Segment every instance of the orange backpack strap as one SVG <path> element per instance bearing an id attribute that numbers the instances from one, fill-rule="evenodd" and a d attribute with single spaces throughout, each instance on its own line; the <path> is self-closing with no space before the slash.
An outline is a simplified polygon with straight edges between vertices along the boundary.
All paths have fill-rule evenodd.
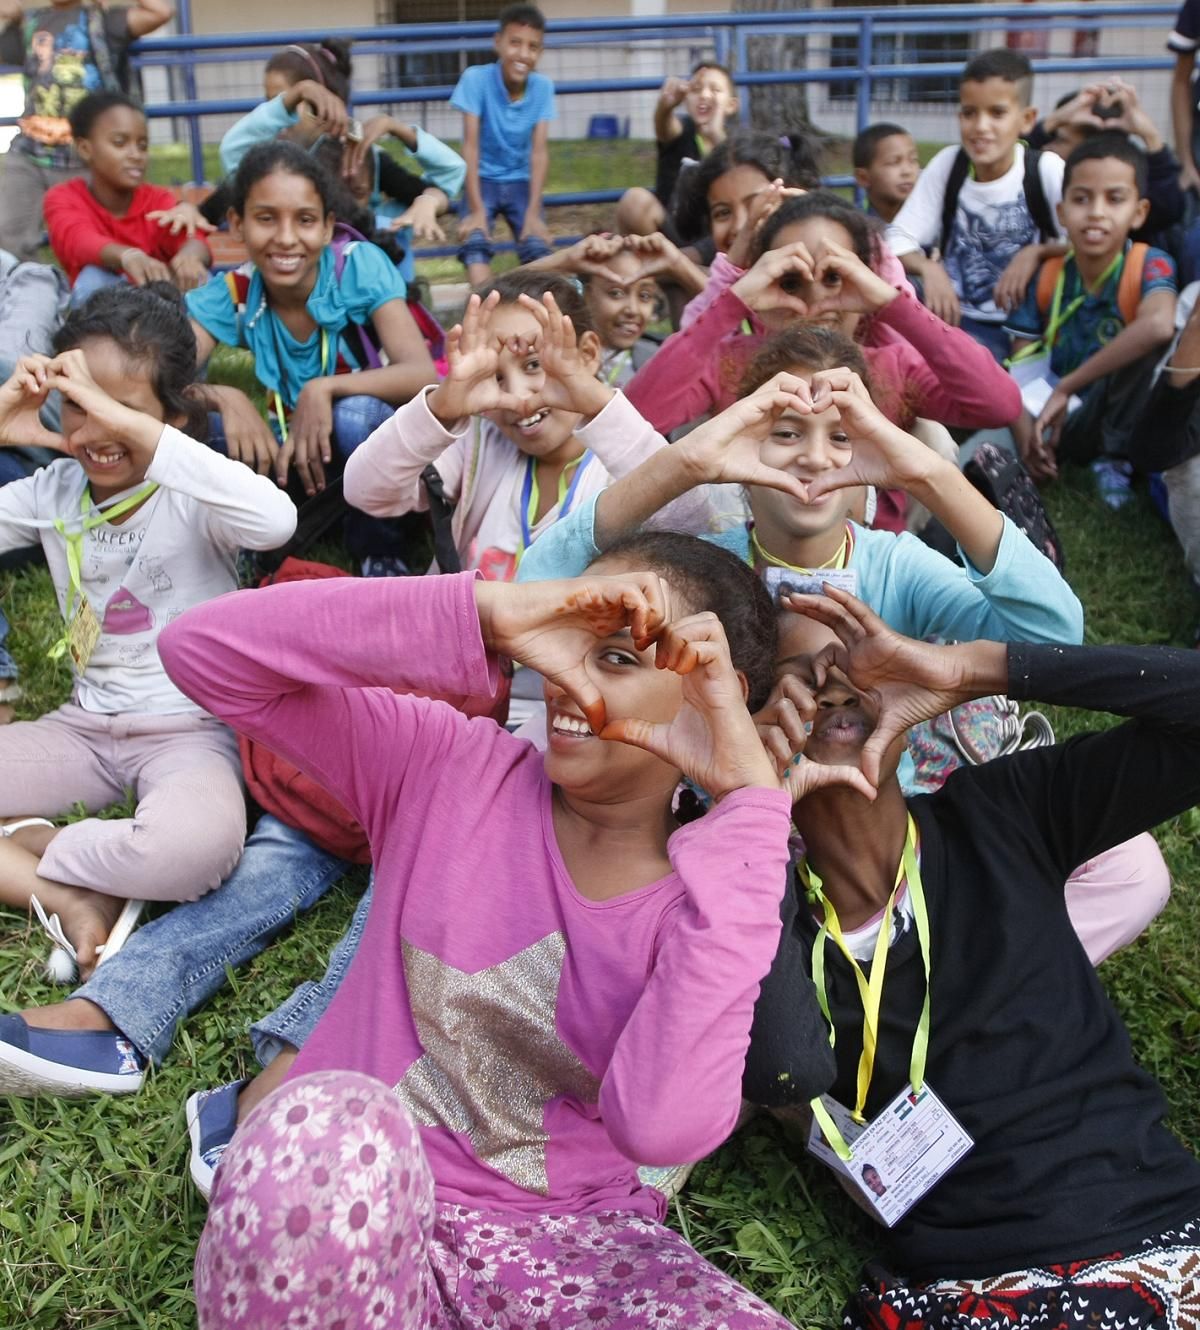
<path id="1" fill-rule="evenodd" d="M 1118 286 L 1117 300 L 1119 312 L 1123 322 L 1127 326 L 1135 320 L 1140 302 L 1145 262 L 1149 247 L 1145 242 L 1134 242 L 1126 255 Z"/>
<path id="2" fill-rule="evenodd" d="M 1044 318 L 1048 313 L 1052 304 L 1055 287 L 1063 268 L 1064 256 L 1055 256 L 1044 261 L 1038 273 L 1036 299 L 1039 314 Z"/>

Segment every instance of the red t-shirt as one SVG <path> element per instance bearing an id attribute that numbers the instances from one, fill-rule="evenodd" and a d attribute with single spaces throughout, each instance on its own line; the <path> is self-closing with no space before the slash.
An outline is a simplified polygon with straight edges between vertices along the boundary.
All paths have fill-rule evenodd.
<path id="1" fill-rule="evenodd" d="M 139 185 L 126 215 L 119 217 L 109 211 L 94 197 L 85 178 L 76 178 L 52 187 L 44 196 L 43 207 L 51 246 L 73 285 L 82 267 L 101 264 L 101 250 L 110 243 L 134 247 L 154 258 L 167 263 L 188 242 L 186 232 L 174 235 L 147 218 L 147 213 L 174 208 L 178 201 L 168 188 L 146 184 Z"/>

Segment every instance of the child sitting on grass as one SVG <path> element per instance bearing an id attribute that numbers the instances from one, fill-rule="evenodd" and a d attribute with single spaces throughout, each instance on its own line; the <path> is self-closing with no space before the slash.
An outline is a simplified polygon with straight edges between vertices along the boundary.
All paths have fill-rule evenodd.
<path id="1" fill-rule="evenodd" d="M 900 209 L 913 190 L 921 170 L 916 144 L 909 132 L 897 124 L 877 123 L 860 132 L 852 144 L 852 161 L 856 183 L 866 194 L 868 213 L 886 224 L 894 221 Z"/>
<path id="2" fill-rule="evenodd" d="M 1014 339 L 1014 371 L 1020 374 L 1023 361 L 1034 367 L 1024 393 L 1028 408 L 1015 428 L 1022 456 L 1035 478 L 1048 480 L 1057 474 L 1059 459 L 1093 463 L 1102 497 L 1114 509 L 1129 502 L 1140 419 L 1159 354 L 1174 334 L 1176 291 L 1174 262 L 1164 251 L 1129 242 L 1130 233 L 1143 223 L 1148 212 L 1146 156 L 1122 133 L 1104 133 L 1084 140 L 1067 159 L 1059 217 L 1072 246 L 1067 256 L 1040 270 L 1023 304 L 1005 326 Z M 1075 395 L 1083 401 L 1072 411 Z"/>
<path id="3" fill-rule="evenodd" d="M 145 183 L 149 144 L 146 117 L 137 102 L 121 92 L 99 92 L 82 99 L 71 109 L 70 124 L 76 150 L 89 173 L 55 186 L 44 197 L 44 211 L 51 247 L 73 286 L 73 304 L 82 304 L 96 289 L 124 281 L 140 286 L 152 281 L 168 281 L 184 292 L 206 283 L 211 256 L 205 241 L 195 236 L 196 225 L 204 225 L 189 205 L 180 205 L 168 189 Z"/>

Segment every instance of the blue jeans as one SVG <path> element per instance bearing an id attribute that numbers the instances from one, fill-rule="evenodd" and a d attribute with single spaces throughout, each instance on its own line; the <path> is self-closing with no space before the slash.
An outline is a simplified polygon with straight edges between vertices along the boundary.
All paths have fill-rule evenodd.
<path id="1" fill-rule="evenodd" d="M 264 813 L 248 840 L 237 868 L 221 886 L 194 901 L 183 903 L 136 930 L 119 953 L 99 968 L 71 997 L 86 998 L 104 1010 L 117 1028 L 151 1061 L 162 1063 L 181 1020 L 224 986 L 228 968 L 242 964 L 258 954 L 302 913 L 312 907 L 350 866 L 345 860 L 319 849 L 305 834 Z"/>
<path id="2" fill-rule="evenodd" d="M 356 953 L 364 931 L 373 891 L 373 875 L 371 884 L 361 898 L 348 928 L 331 953 L 324 976 L 319 982 L 306 981 L 297 987 L 288 999 L 265 1018 L 251 1026 L 250 1034 L 257 1059 L 264 1068 L 288 1046 L 300 1049 L 328 1008 Z"/>
<path id="3" fill-rule="evenodd" d="M 992 353 L 994 360 L 1001 364 L 1012 355 L 1011 338 L 1004 330 L 1003 323 L 982 321 L 963 315 L 961 321 L 961 329 Z"/>
<path id="4" fill-rule="evenodd" d="M 95 292 L 108 287 L 127 283 L 127 279 L 123 273 L 114 273 L 96 265 L 86 265 L 78 274 L 72 288 L 71 299 L 71 307 L 77 308 L 83 305 Z"/>
<path id="5" fill-rule="evenodd" d="M 496 217 L 503 217 L 511 230 L 516 244 L 520 264 L 529 263 L 550 253 L 552 249 L 540 238 L 531 236 L 522 240 L 520 236 L 529 202 L 529 180 L 499 181 L 480 178 L 480 189 L 486 216 L 486 230 L 472 230 L 460 247 L 458 258 L 464 266 L 474 263 L 490 264 L 494 251 L 490 236 Z M 469 208 L 464 195 L 460 208 L 460 216 L 466 216 Z"/>
<path id="6" fill-rule="evenodd" d="M 339 456 L 344 460 L 381 425 L 394 414 L 395 408 L 380 399 L 361 394 L 336 399 L 333 404 L 333 444 Z M 227 451 L 226 437 L 219 412 L 209 412 L 209 446 L 224 455 Z"/>

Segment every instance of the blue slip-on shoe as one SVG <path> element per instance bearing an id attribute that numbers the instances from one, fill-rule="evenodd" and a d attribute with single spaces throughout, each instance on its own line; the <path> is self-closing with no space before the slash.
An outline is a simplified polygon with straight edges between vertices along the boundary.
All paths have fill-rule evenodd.
<path id="1" fill-rule="evenodd" d="M 136 1092 L 143 1084 L 147 1062 L 128 1039 L 118 1032 L 46 1029 L 30 1026 L 20 1015 L 0 1015 L 0 1094 L 23 1096 L 42 1094 L 77 1097 L 94 1092 L 119 1094 Z"/>
<path id="2" fill-rule="evenodd" d="M 190 1174 L 197 1189 L 206 1201 L 210 1198 L 217 1167 L 236 1130 L 237 1125 L 238 1095 L 249 1080 L 243 1079 L 213 1089 L 196 1092 L 187 1099 L 185 1111 L 191 1145 L 189 1164 Z"/>
<path id="3" fill-rule="evenodd" d="M 1133 466 L 1125 461 L 1102 458 L 1093 462 L 1091 467 L 1099 496 L 1110 509 L 1120 510 L 1133 500 Z"/>

